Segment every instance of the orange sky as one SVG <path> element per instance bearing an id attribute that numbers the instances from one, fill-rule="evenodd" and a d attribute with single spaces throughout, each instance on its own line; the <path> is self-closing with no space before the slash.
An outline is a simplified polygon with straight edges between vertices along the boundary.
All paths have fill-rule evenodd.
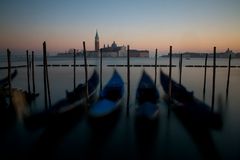
<path id="1" fill-rule="evenodd" d="M 146 49 L 152 52 L 157 47 L 160 53 L 167 53 L 171 44 L 175 53 L 188 51 L 199 52 L 212 52 L 213 45 L 217 47 L 217 51 L 221 52 L 229 48 L 235 52 L 240 52 L 240 13 L 239 11 L 240 1 L 234 0 L 225 1 L 219 0 L 204 0 L 200 1 L 182 0 L 176 0 L 164 1 L 152 0 L 146 1 L 142 0 L 136 1 L 108 1 L 106 0 L 80 3 L 78 0 L 73 3 L 69 3 L 65 1 L 48 1 L 42 0 L 45 2 L 31 2 L 25 3 L 25 1 L 20 4 L 18 1 L 11 3 L 7 1 L 0 2 L 0 17 L 1 21 L 0 30 L 0 52 L 6 52 L 6 47 L 16 52 L 23 52 L 27 49 L 41 52 L 43 40 L 47 42 L 47 48 L 50 53 L 64 52 L 70 48 L 82 49 L 82 41 L 86 41 L 87 49 L 94 50 L 94 40 L 96 29 L 98 29 L 101 47 L 105 44 L 110 44 L 114 41 L 120 45 L 130 45 L 130 48 L 139 49 Z M 102 9 L 107 7 L 107 11 Z"/>

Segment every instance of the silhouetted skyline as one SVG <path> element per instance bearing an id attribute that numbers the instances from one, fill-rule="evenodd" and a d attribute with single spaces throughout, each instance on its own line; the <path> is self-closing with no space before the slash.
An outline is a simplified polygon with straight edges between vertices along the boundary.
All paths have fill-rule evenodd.
<path id="1" fill-rule="evenodd" d="M 21 2 L 16 0 L 2 0 L 0 3 L 0 17 L 1 21 L 0 30 L 0 52 L 5 52 L 6 48 L 10 48 L 14 51 L 24 51 L 28 49 L 41 51 L 43 41 L 47 41 L 48 52 L 57 52 L 66 50 L 70 48 L 82 48 L 82 41 L 86 41 L 86 47 L 90 50 L 94 50 L 94 37 L 97 28 L 101 41 L 100 47 L 110 42 L 115 41 L 122 45 L 129 44 L 131 48 L 146 49 L 153 51 L 156 47 L 161 52 L 167 52 L 170 45 L 172 45 L 175 52 L 193 51 L 200 52 L 211 52 L 213 47 L 216 46 L 218 51 L 223 51 L 229 48 L 236 52 L 240 51 L 239 45 L 240 39 L 240 34 L 239 30 L 240 26 L 240 14 L 239 10 L 240 4 L 240 0 L 205 0 L 201 1 L 183 0 L 133 0 L 129 1 L 125 0 L 100 0 L 88 0 L 84 1 L 74 0 L 69 1 L 55 0 L 48 1 L 48 0 L 37 1 L 33 0 L 22 0 Z"/>

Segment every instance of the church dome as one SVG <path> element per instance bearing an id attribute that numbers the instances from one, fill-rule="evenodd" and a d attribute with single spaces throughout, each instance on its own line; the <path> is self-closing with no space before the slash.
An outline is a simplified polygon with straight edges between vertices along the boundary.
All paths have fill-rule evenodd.
<path id="1" fill-rule="evenodd" d="M 111 46 L 113 48 L 117 48 L 117 44 L 114 42 L 116 41 L 114 41 Z"/>

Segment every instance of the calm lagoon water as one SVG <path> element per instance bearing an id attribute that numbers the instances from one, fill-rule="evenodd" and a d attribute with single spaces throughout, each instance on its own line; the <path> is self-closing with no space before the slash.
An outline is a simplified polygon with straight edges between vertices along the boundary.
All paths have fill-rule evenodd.
<path id="1" fill-rule="evenodd" d="M 128 117 L 126 113 L 126 107 L 127 93 L 125 97 L 120 113 L 112 120 L 111 125 L 100 125 L 97 129 L 87 120 L 87 113 L 80 114 L 78 119 L 72 123 L 64 122 L 58 127 L 52 125 L 39 128 L 34 130 L 30 130 L 25 127 L 21 119 L 17 119 L 10 123 L 2 121 L 1 125 L 6 123 L 1 131 L 0 155 L 3 159 L 16 158 L 24 158 L 35 159 L 39 158 L 64 159 L 123 159 L 183 159 L 212 159 L 208 151 L 212 152 L 216 159 L 239 159 L 240 155 L 239 151 L 240 145 L 240 129 L 239 125 L 240 121 L 240 100 L 239 96 L 240 92 L 240 68 L 231 68 L 231 72 L 228 101 L 226 97 L 227 68 L 216 68 L 216 75 L 215 104 L 215 112 L 222 106 L 224 113 L 223 126 L 221 130 L 209 129 L 211 130 L 201 131 L 209 136 L 203 136 L 202 133 L 194 135 L 187 130 L 179 120 L 174 113 L 168 114 L 168 107 L 162 98 L 165 94 L 159 82 L 159 73 L 160 67 L 158 67 L 157 80 L 157 86 L 160 92 L 161 98 L 159 102 L 160 114 L 156 123 L 143 126 L 139 128 L 135 118 L 135 100 L 136 90 L 143 68 L 154 80 L 154 67 L 131 67 L 130 88 L 130 111 Z M 68 67 L 49 67 L 49 76 L 52 104 L 65 97 L 65 90 L 73 90 L 73 67 Z M 203 101 L 203 82 L 204 68 L 183 67 L 182 76 L 182 83 L 190 90 L 194 91 L 194 96 Z M 44 110 L 43 81 L 43 67 L 35 66 L 36 91 L 41 94 L 28 108 L 29 112 L 36 113 Z M 103 87 L 107 82 L 113 72 L 114 67 L 110 67 L 106 65 L 118 65 L 126 64 L 127 60 L 123 58 L 103 58 Z M 27 91 L 27 75 L 26 68 L 18 68 L 18 75 L 12 82 L 13 88 L 21 88 Z M 205 102 L 211 106 L 212 82 L 212 68 L 207 68 L 206 98 Z M 72 58 L 50 57 L 47 64 L 73 64 Z M 154 64 L 154 58 L 131 58 L 130 64 Z M 76 67 L 76 83 L 83 83 L 85 78 L 84 67 Z M 187 60 L 183 59 L 183 66 L 188 65 L 204 65 L 204 59 L 193 59 Z M 87 62 L 98 67 L 88 67 L 88 75 L 90 76 L 94 68 L 99 69 L 99 59 L 91 58 Z M 115 67 L 119 72 L 124 80 L 127 91 L 127 69 L 124 67 Z M 179 71 L 178 67 L 173 67 L 173 78 L 178 82 L 179 76 Z M 24 59 L 13 60 L 12 65 L 23 65 L 26 63 Z M 217 65 L 228 65 L 228 59 L 217 59 Z M 158 64 L 168 64 L 168 58 L 158 58 Z M 7 69 L 0 70 L 0 78 L 7 76 Z M 232 65 L 240 66 L 240 60 L 232 59 Z M 172 63 L 178 66 L 179 58 L 174 58 Z M 41 58 L 36 58 L 36 65 L 42 64 Z M 82 58 L 77 58 L 77 64 L 84 64 Z M 7 65 L 6 61 L 2 58 L 0 67 Z M 168 67 L 162 67 L 163 72 L 168 73 Z M 196 138 L 207 142 L 200 143 L 196 141 Z M 212 66 L 212 59 L 209 59 L 208 64 Z M 213 145 L 209 147 L 210 141 Z"/>

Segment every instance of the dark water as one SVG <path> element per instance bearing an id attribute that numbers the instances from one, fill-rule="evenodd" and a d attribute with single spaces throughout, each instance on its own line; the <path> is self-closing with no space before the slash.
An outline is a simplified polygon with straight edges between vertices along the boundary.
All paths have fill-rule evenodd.
<path id="1" fill-rule="evenodd" d="M 231 72 L 228 101 L 226 97 L 227 68 L 217 68 L 216 73 L 215 108 L 215 112 L 222 106 L 224 113 L 223 126 L 221 130 L 207 129 L 202 129 L 189 130 L 178 118 L 173 112 L 168 113 L 168 108 L 163 99 L 164 93 L 159 81 L 159 67 L 157 75 L 157 84 L 161 98 L 159 102 L 160 114 L 157 120 L 153 123 L 146 124 L 135 120 L 135 93 L 143 68 L 154 80 L 154 67 L 131 67 L 130 71 L 131 73 L 130 84 L 131 82 L 130 108 L 129 117 L 126 113 L 126 102 L 127 98 L 126 93 L 120 112 L 107 121 L 93 123 L 88 119 L 86 111 L 79 113 L 74 117 L 32 130 L 27 129 L 20 118 L 16 119 L 12 118 L 1 119 L 0 155 L 1 159 L 18 158 L 40 159 L 44 158 L 59 159 L 141 159 L 232 159 L 239 159 L 240 155 L 239 151 L 240 145 L 240 129 L 239 125 L 240 119 L 239 95 L 240 91 L 240 68 L 232 68 Z M 49 67 L 50 90 L 53 104 L 65 96 L 65 90 L 73 90 L 73 67 Z M 204 68 L 195 68 L 183 67 L 182 78 L 182 83 L 190 90 L 194 91 L 194 95 L 200 100 L 204 99 L 202 94 L 203 82 Z M 35 67 L 36 90 L 40 95 L 27 109 L 29 113 L 36 113 L 44 110 L 43 81 L 43 67 Z M 107 82 L 113 72 L 113 67 L 108 67 L 109 64 L 127 64 L 126 59 L 119 59 L 107 58 L 103 60 L 104 65 L 103 70 L 103 87 Z M 19 68 L 17 77 L 13 81 L 13 87 L 27 89 L 27 77 L 26 68 Z M 211 105 L 212 83 L 212 69 L 208 68 L 207 72 L 206 95 L 206 103 Z M 72 64 L 72 59 L 68 58 L 49 58 L 49 64 Z M 131 58 L 130 64 L 154 64 L 154 59 Z M 85 76 L 83 67 L 77 67 L 76 72 L 76 84 L 84 82 Z M 127 89 L 127 69 L 123 67 L 115 67 L 121 75 L 125 83 L 125 89 Z M 204 65 L 204 59 L 183 60 L 183 65 L 190 65 L 194 64 Z M 173 79 L 178 81 L 179 77 L 179 70 L 176 66 L 173 70 Z M 228 65 L 228 59 L 219 59 L 216 65 Z M 98 59 L 89 59 L 89 64 L 98 65 L 99 63 Z M 168 58 L 159 59 L 158 64 L 168 64 Z M 14 61 L 12 65 L 20 65 L 25 64 L 24 60 Z M 0 79 L 6 75 L 8 70 L 0 70 Z M 240 65 L 240 60 L 233 59 L 232 65 Z M 83 59 L 78 59 L 76 64 L 83 64 Z M 95 67 L 89 67 L 89 77 Z M 174 59 L 172 63 L 178 65 L 178 59 Z M 1 66 L 5 66 L 6 62 L 1 59 Z M 37 59 L 36 64 L 42 64 L 41 59 Z M 163 68 L 164 73 L 168 73 L 168 68 Z M 212 59 L 210 59 L 208 64 L 212 64 Z"/>

